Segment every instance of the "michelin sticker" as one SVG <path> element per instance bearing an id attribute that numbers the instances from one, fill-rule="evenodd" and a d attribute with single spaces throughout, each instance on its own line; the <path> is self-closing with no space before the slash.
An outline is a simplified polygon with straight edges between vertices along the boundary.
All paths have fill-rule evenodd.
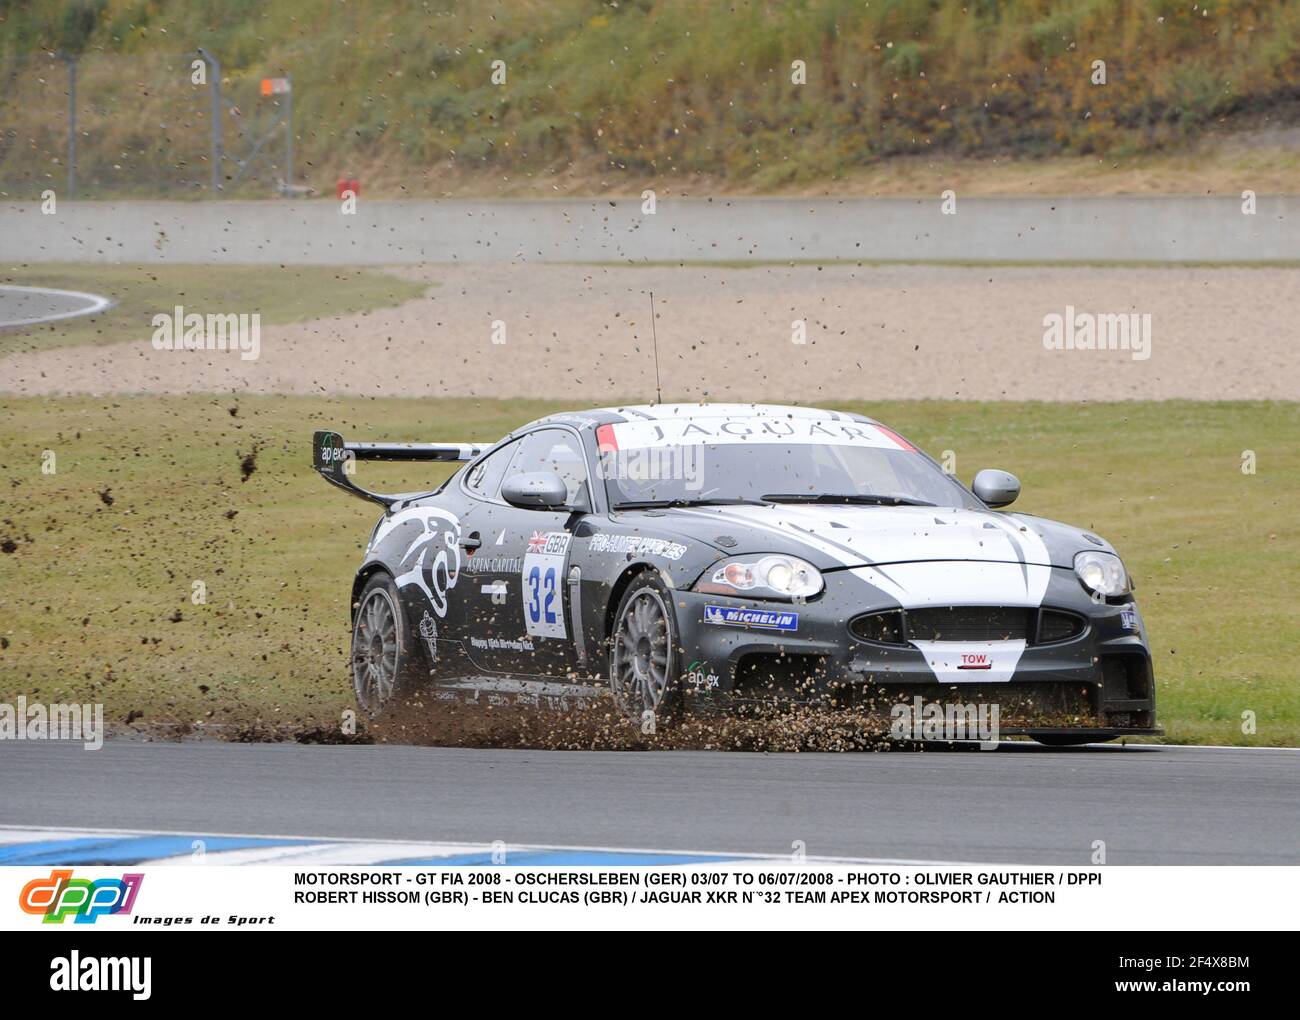
<path id="1" fill-rule="evenodd" d="M 797 631 L 799 614 L 793 612 L 710 605 L 705 605 L 704 622 L 708 624 L 758 628 L 785 631 Z"/>
<path id="2" fill-rule="evenodd" d="M 562 588 L 565 563 L 571 535 L 564 532 L 542 532 L 534 531 L 529 539 L 522 567 L 522 592 L 524 616 L 527 634 L 534 637 L 565 638 L 567 634 L 563 610 Z"/>

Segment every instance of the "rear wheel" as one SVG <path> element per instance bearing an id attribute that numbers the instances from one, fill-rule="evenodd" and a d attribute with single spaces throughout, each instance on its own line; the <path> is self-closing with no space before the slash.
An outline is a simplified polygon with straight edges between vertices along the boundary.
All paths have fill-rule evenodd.
<path id="1" fill-rule="evenodd" d="M 610 681 L 613 697 L 620 710 L 635 722 L 654 726 L 669 722 L 676 713 L 680 699 L 676 624 L 669 590 L 653 575 L 644 575 L 631 583 L 623 596 L 616 617 L 610 663 Z"/>
<path id="2" fill-rule="evenodd" d="M 419 656 L 400 604 L 396 585 L 388 574 L 382 572 L 374 574 L 362 589 L 354 622 L 351 659 L 353 689 L 359 708 L 372 719 L 389 718 L 411 692 L 420 673 Z"/>

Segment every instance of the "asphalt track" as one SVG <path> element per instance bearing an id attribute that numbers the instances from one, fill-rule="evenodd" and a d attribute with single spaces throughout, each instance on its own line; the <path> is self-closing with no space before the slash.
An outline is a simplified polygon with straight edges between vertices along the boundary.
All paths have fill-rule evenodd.
<path id="1" fill-rule="evenodd" d="M 111 305 L 110 299 L 95 294 L 50 288 L 9 285 L 0 285 L 0 328 L 34 325 L 98 313 Z"/>
<path id="2" fill-rule="evenodd" d="M 1092 864 L 1094 841 L 1105 841 L 1107 864 L 1300 864 L 1300 749 L 1244 749 L 1108 745 L 1064 750 L 1005 743 L 996 750 L 815 754 L 577 752 L 199 742 L 109 741 L 96 753 L 68 743 L 6 741 L 0 744 L 0 824 L 13 826 L 428 841 L 787 855 L 798 841 L 810 856 L 883 860 L 1071 864 Z"/>

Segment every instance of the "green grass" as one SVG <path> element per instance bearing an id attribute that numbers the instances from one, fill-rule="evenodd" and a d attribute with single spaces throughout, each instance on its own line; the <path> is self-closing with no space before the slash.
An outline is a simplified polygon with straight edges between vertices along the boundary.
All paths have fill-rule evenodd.
<path id="1" fill-rule="evenodd" d="M 429 286 L 379 271 L 317 266 L 174 265 L 89 265 L 42 264 L 0 267 L 0 283 L 87 291 L 111 298 L 115 304 L 101 314 L 0 332 L 0 356 L 18 351 L 149 339 L 153 333 L 152 316 L 158 312 L 172 313 L 178 303 L 188 312 L 261 314 L 263 326 L 318 319 L 396 305 L 420 296 Z"/>
<path id="2" fill-rule="evenodd" d="M 22 694 L 47 701 L 102 700 L 113 723 L 143 711 L 143 722 L 194 721 L 242 725 L 333 726 L 350 702 L 346 669 L 349 584 L 377 509 L 329 488 L 309 467 L 311 430 L 329 424 L 355 439 L 493 440 L 511 427 L 561 406 L 555 402 L 204 397 L 0 399 L 0 451 L 6 496 L 1 514 L 0 609 L 0 702 Z M 1017 508 L 1094 529 L 1116 543 L 1134 575 L 1154 646 L 1160 717 L 1172 742 L 1300 745 L 1300 681 L 1297 676 L 1300 525 L 1294 509 L 1300 499 L 1300 405 L 1288 403 L 983 404 L 939 401 L 880 403 L 866 408 L 935 453 L 953 449 L 961 478 L 989 465 L 1019 473 L 1025 492 Z M 449 469 L 417 465 L 365 465 L 363 479 L 382 489 L 431 485 Z M 1258 474 L 1240 471 L 1243 449 L 1256 451 Z M 207 605 L 191 603 L 193 581 L 206 583 Z M 241 481 L 241 460 L 256 450 L 256 469 Z M 1245 711 L 1256 714 L 1258 733 L 1240 732 Z M 40 472 L 45 450 L 56 454 L 56 474 Z"/>

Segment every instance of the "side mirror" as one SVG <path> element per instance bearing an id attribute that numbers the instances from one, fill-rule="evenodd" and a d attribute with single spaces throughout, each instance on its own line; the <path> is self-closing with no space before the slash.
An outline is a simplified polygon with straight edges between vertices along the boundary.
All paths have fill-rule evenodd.
<path id="1" fill-rule="evenodd" d="M 974 479 L 972 487 L 974 494 L 990 507 L 997 508 L 1009 505 L 1018 498 L 1021 488 L 1019 480 L 1013 475 L 1004 471 L 992 469 L 978 471 Z"/>
<path id="2" fill-rule="evenodd" d="M 568 489 L 562 478 L 554 472 L 543 471 L 516 474 L 505 480 L 500 490 L 502 498 L 511 505 L 523 508 L 536 509 L 561 509 L 566 506 L 568 498 Z"/>

